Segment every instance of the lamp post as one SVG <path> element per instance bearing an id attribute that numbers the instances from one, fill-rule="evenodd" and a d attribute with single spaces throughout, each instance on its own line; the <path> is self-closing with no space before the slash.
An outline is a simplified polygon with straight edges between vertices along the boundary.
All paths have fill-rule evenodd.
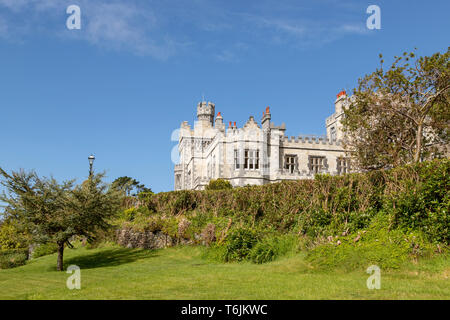
<path id="1" fill-rule="evenodd" d="M 92 177 L 93 173 L 93 165 L 95 158 L 95 156 L 91 154 L 88 158 L 90 167 L 89 172 L 89 177 Z"/>

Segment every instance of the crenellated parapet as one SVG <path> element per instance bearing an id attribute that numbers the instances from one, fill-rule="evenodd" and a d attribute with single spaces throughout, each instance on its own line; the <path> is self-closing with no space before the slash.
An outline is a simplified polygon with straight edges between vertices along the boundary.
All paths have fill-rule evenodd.
<path id="1" fill-rule="evenodd" d="M 292 136 L 291 137 L 285 136 L 280 137 L 280 141 L 283 143 L 288 143 L 294 146 L 302 147 L 303 146 L 320 145 L 332 147 L 341 147 L 342 145 L 340 140 L 334 141 L 329 140 L 326 136 L 301 135 L 300 135 L 296 137 Z"/>
<path id="2" fill-rule="evenodd" d="M 207 102 L 203 101 L 198 103 L 197 108 L 197 117 L 199 121 L 205 121 L 211 125 L 212 127 L 214 123 L 215 108 L 215 104 L 211 102 Z"/>

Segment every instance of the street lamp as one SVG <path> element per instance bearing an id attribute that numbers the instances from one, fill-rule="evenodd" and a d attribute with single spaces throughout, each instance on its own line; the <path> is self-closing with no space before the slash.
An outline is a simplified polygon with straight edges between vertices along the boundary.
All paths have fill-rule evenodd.
<path id="1" fill-rule="evenodd" d="M 91 154 L 88 158 L 90 167 L 89 173 L 89 177 L 91 177 L 93 174 L 93 163 L 95 159 L 95 156 Z"/>

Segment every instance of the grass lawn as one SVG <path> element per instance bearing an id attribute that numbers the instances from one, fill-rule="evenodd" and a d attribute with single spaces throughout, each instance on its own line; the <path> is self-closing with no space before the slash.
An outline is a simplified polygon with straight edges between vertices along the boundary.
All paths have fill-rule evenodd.
<path id="1" fill-rule="evenodd" d="M 89 249 L 81 248 L 65 250 L 65 268 L 72 264 L 78 265 L 81 269 L 81 290 L 69 290 L 66 286 L 66 280 L 70 275 L 64 272 L 55 272 L 56 255 L 45 256 L 28 262 L 25 266 L 7 270 L 0 270 L 0 299 L 450 299 L 450 259 L 444 256 L 409 264 L 398 270 L 381 272 L 381 290 L 369 290 L 366 286 L 366 281 L 369 275 L 363 270 L 351 272 L 314 270 L 305 263 L 302 254 L 287 257 L 271 263 L 260 265 L 248 263 L 236 263 L 224 264 L 208 262 L 202 259 L 202 247 L 179 247 L 152 251 L 111 247 Z"/>

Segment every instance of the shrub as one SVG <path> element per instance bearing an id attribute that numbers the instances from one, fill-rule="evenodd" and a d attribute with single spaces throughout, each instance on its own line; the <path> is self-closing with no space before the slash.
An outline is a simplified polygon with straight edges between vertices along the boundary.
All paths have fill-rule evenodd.
<path id="1" fill-rule="evenodd" d="M 432 252 L 431 245 L 425 241 L 423 236 L 419 233 L 406 233 L 399 229 L 389 230 L 391 224 L 390 217 L 380 212 L 367 230 L 361 231 L 344 237 L 334 238 L 331 242 L 320 245 L 310 251 L 307 256 L 307 260 L 317 267 L 321 269 L 335 268 L 347 270 L 352 270 L 360 268 L 366 268 L 373 264 L 377 265 L 383 269 L 394 269 L 399 268 L 401 264 L 413 257 L 423 256 Z"/>
<path id="2" fill-rule="evenodd" d="M 259 263 L 273 260 L 280 256 L 276 237 L 288 234 L 302 235 L 309 244 L 308 250 L 327 238 L 340 237 L 341 244 L 337 245 L 334 239 L 332 243 L 319 245 L 309 258 L 316 257 L 318 264 L 322 264 L 319 251 L 323 249 L 324 259 L 323 264 L 358 265 L 358 261 L 385 261 L 386 266 L 396 266 L 407 256 L 418 250 L 402 246 L 413 241 L 412 236 L 423 239 L 419 248 L 425 248 L 430 242 L 445 247 L 450 242 L 450 159 L 442 159 L 391 169 L 349 174 L 341 176 L 319 175 L 310 180 L 287 181 L 259 186 L 250 186 L 212 191 L 199 191 L 189 190 L 159 193 L 151 196 L 152 210 L 142 203 L 132 221 L 119 220 L 121 224 L 140 230 L 161 231 L 170 235 L 187 237 L 196 241 L 201 240 L 224 261 L 236 261 L 249 260 Z M 372 229 L 380 215 L 388 219 L 389 223 L 377 231 Z M 353 244 L 353 240 L 361 233 L 361 239 Z M 189 221 L 180 225 L 181 216 Z M 212 181 L 208 190 L 216 190 Z M 397 248 L 391 244 L 400 241 Z M 140 213 L 143 207 L 149 212 Z M 390 252 L 394 256 L 389 260 Z M 371 249 L 378 248 L 378 253 Z"/>
<path id="3" fill-rule="evenodd" d="M 447 158 L 446 160 L 426 162 L 420 164 L 413 167 L 397 168 L 393 170 L 394 174 L 390 176 L 390 182 L 394 187 L 388 189 L 385 196 L 384 210 L 393 216 L 395 225 L 406 230 L 419 230 L 425 233 L 430 241 L 438 243 L 442 242 L 446 244 L 450 244 L 450 216 L 449 212 L 450 208 L 450 162 Z M 416 174 L 409 174 L 404 178 L 406 170 L 411 171 Z"/>
<path id="4" fill-rule="evenodd" d="M 4 250 L 0 251 L 0 269 L 7 269 L 16 267 L 21 266 L 26 264 L 27 256 L 28 258 L 28 253 L 26 249 L 13 249 L 9 250 Z"/>
<path id="5" fill-rule="evenodd" d="M 45 244 L 41 244 L 34 248 L 33 252 L 32 253 L 32 258 L 36 258 L 56 253 L 58 248 L 56 243 L 49 243 Z"/>
<path id="6" fill-rule="evenodd" d="M 293 235 L 286 235 L 282 236 L 273 236 L 267 237 L 257 243 L 252 249 L 250 253 L 250 258 L 252 262 L 260 264 L 272 261 L 291 252 L 295 252 L 298 246 L 298 241 L 297 236 Z"/>
<path id="7" fill-rule="evenodd" d="M 225 241 L 225 249 L 224 260 L 225 262 L 238 261 L 242 261 L 248 259 L 252 248 L 256 244 L 258 240 L 256 232 L 251 229 L 243 228 L 239 228 L 232 231 Z"/>
<path id="8" fill-rule="evenodd" d="M 25 232 L 26 231 L 21 230 L 18 226 L 13 220 L 10 219 L 1 223 L 0 224 L 0 249 L 11 249 L 24 248 L 28 246 L 30 235 Z"/>
<path id="9" fill-rule="evenodd" d="M 178 214 L 181 212 L 195 209 L 196 208 L 196 204 L 195 200 L 191 191 L 186 190 L 182 190 L 177 192 L 177 197 L 174 204 L 172 211 L 173 214 Z"/>
<path id="10" fill-rule="evenodd" d="M 215 180 L 210 180 L 209 184 L 204 188 L 207 190 L 224 190 L 231 189 L 233 188 L 231 184 L 228 180 L 221 179 L 217 179 Z"/>
<path id="11" fill-rule="evenodd" d="M 125 209 L 122 214 L 123 218 L 127 221 L 133 221 L 138 211 L 137 210 L 135 207 L 131 207 L 133 208 Z"/>

